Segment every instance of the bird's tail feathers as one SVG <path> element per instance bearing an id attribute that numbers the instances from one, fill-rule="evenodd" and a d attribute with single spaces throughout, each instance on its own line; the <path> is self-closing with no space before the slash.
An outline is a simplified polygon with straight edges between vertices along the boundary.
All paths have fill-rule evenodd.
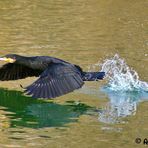
<path id="1" fill-rule="evenodd" d="M 102 80 L 105 76 L 105 72 L 85 72 L 83 78 L 84 81 L 89 81 Z"/>

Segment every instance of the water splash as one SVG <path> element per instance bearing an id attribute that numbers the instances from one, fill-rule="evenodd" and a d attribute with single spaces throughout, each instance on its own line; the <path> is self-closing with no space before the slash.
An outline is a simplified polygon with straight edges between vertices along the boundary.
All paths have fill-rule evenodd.
<path id="1" fill-rule="evenodd" d="M 128 66 L 124 60 L 125 59 L 120 58 L 118 54 L 117 53 L 114 57 L 106 60 L 104 62 L 101 66 L 102 66 L 102 70 L 100 71 L 104 71 L 106 73 L 106 77 L 108 80 L 109 81 L 107 86 L 106 88 L 110 90 L 117 91 L 134 91 L 136 90 L 148 91 L 148 83 L 146 82 L 140 81 L 139 78 L 138 73 L 134 70 Z"/>
<path id="2" fill-rule="evenodd" d="M 107 85 L 105 86 L 101 89 L 104 93 L 108 95 L 108 97 L 110 100 L 102 110 L 99 114 L 99 121 L 106 123 L 115 123 L 122 122 L 121 118 L 131 115 L 136 115 L 137 105 L 140 101 L 147 100 L 148 98 L 148 83 L 140 80 L 139 79 L 138 73 L 127 65 L 124 59 L 120 58 L 118 54 L 117 53 L 114 57 L 106 60 L 104 62 L 101 66 L 102 66 L 102 70 L 100 71 L 104 71 L 106 73 L 106 77 L 108 80 Z"/>
<path id="3" fill-rule="evenodd" d="M 98 66 L 102 68 L 101 71 L 104 71 L 106 74 L 107 84 L 100 89 L 96 89 L 83 87 L 83 93 L 96 95 L 100 98 L 105 97 L 107 97 L 101 94 L 106 94 L 109 100 L 102 108 L 102 109 L 98 111 L 99 115 L 98 119 L 100 122 L 107 123 L 113 123 L 111 124 L 118 123 L 124 123 L 128 121 L 124 122 L 124 118 L 128 116 L 133 116 L 136 114 L 137 110 L 137 105 L 142 101 L 147 101 L 148 99 L 148 82 L 141 81 L 139 78 L 138 73 L 127 65 L 124 59 L 120 58 L 118 54 L 115 55 L 115 56 L 109 59 L 106 59 L 103 64 L 100 65 L 99 63 L 92 65 L 89 68 L 90 71 L 94 71 L 99 68 L 98 67 Z"/>

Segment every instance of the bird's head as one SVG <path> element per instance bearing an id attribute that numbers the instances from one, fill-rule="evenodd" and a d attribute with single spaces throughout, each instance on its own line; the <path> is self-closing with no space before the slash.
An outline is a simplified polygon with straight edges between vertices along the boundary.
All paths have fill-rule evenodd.
<path id="1" fill-rule="evenodd" d="M 13 63 L 20 58 L 19 57 L 19 56 L 15 54 L 10 54 L 6 55 L 2 57 L 0 57 L 0 61 L 4 61 L 9 63 Z"/>

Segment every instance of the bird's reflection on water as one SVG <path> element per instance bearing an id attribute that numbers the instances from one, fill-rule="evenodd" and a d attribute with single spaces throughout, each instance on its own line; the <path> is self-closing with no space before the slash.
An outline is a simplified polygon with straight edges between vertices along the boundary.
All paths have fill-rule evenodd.
<path id="1" fill-rule="evenodd" d="M 83 114 L 87 114 L 89 110 L 95 110 L 88 106 L 82 103 L 68 102 L 64 105 L 58 104 L 51 102 L 47 102 L 40 100 L 35 100 L 31 98 L 22 95 L 22 93 L 18 91 L 9 91 L 4 89 L 0 89 L 0 110 L 4 110 L 6 113 L 5 115 L 9 118 L 10 126 L 13 127 L 17 127 L 19 126 L 35 128 L 50 127 L 56 127 L 65 126 L 66 123 L 75 122 L 76 122 L 79 116 Z M 137 108 L 137 104 L 142 101 L 144 101 L 148 99 L 148 92 L 140 91 L 118 92 L 114 91 L 110 91 L 106 89 L 103 89 L 103 93 L 108 95 L 109 100 L 106 104 L 102 109 L 98 111 L 99 113 L 99 121 L 103 122 L 104 123 L 113 123 L 122 122 L 122 118 L 127 116 L 136 114 Z M 99 98 L 102 95 L 97 90 L 94 89 L 90 92 L 93 92 L 95 96 L 97 94 Z M 89 88 L 86 87 L 85 86 L 84 90 L 84 92 L 82 88 L 82 93 L 86 93 L 87 92 L 89 95 L 89 91 L 85 91 Z M 91 88 L 90 87 L 89 90 L 91 90 Z"/>
<path id="2" fill-rule="evenodd" d="M 99 121 L 106 123 L 110 123 L 123 122 L 120 120 L 124 117 L 131 115 L 135 115 L 137 110 L 137 105 L 139 102 L 148 100 L 148 92 L 138 90 L 132 91 L 125 91 L 127 92 L 121 91 L 112 91 L 105 89 L 103 89 L 103 92 L 108 95 L 109 101 L 99 114 Z"/>
<path id="3" fill-rule="evenodd" d="M 31 98 L 23 96 L 21 92 L 17 91 L 10 91 L 2 89 L 0 89 L 0 105 L 3 111 L 5 106 L 6 116 L 10 119 L 10 123 L 11 127 L 15 127 L 20 126 L 36 128 L 48 127 L 52 127 L 65 126 L 66 123 L 75 122 L 76 122 L 78 117 L 81 115 L 86 113 L 91 107 L 81 103 L 70 102 L 65 105 L 62 105 L 50 102 L 45 102 L 41 100 L 35 100 Z"/>

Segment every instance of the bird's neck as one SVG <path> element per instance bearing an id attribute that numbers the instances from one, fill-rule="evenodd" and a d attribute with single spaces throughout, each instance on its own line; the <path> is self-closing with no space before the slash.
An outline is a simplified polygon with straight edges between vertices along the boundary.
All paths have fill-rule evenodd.
<path id="1" fill-rule="evenodd" d="M 18 58 L 16 62 L 18 64 L 23 65 L 29 67 L 31 66 L 32 61 L 30 57 L 25 57 L 21 56 L 21 58 Z"/>
<path id="2" fill-rule="evenodd" d="M 21 57 L 21 59 L 17 61 L 17 63 L 31 68 L 33 69 L 40 70 L 44 70 L 48 67 L 48 63 L 44 63 L 43 61 L 38 59 L 38 57 Z"/>

